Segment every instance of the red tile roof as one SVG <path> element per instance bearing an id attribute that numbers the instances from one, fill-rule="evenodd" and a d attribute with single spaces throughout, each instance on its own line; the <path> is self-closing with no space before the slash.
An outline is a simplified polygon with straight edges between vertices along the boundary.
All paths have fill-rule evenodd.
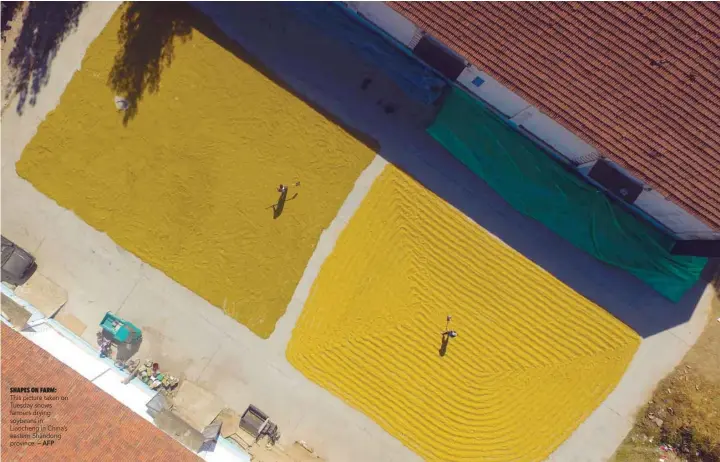
<path id="1" fill-rule="evenodd" d="M 51 460 L 74 461 L 113 461 L 117 460 L 134 461 L 200 461 L 198 457 L 170 437 L 39 347 L 3 324 L 1 343 L 2 365 L 2 461 L 47 461 Z M 56 396 L 68 396 L 68 401 L 53 401 L 52 415 L 44 420 L 43 425 L 67 426 L 61 438 L 51 446 L 17 447 L 9 445 L 11 430 L 10 420 L 19 417 L 11 415 L 10 387 L 57 387 Z"/>
<path id="2" fill-rule="evenodd" d="M 720 38 L 720 2 L 601 2 L 566 3 L 526 2 L 389 2 L 390 6 L 515 92 L 673 201 L 715 229 L 720 230 Z"/>

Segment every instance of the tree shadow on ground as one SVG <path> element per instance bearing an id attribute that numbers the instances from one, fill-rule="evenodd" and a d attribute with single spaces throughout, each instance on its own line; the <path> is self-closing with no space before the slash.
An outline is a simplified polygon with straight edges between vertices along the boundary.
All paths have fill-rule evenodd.
<path id="1" fill-rule="evenodd" d="M 121 30 L 118 34 L 118 40 L 121 44 L 108 79 L 108 84 L 118 96 L 126 98 L 128 104 L 123 119 L 125 125 L 137 115 L 140 101 L 146 92 L 151 94 L 160 91 L 161 74 L 171 65 L 174 56 L 174 38 L 178 37 L 183 42 L 192 39 L 193 30 L 205 36 L 310 106 L 319 113 L 349 133 L 376 153 L 380 148 L 378 142 L 367 134 L 354 128 L 286 83 L 258 59 L 247 51 L 238 43 L 224 33 L 212 19 L 187 3 L 131 3 L 123 14 Z"/>
<path id="2" fill-rule="evenodd" d="M 16 15 L 22 8 L 24 2 L 20 1 L 11 1 L 7 2 L 1 2 L 1 34 L 2 40 L 4 43 L 7 31 L 11 28 L 11 24 Z"/>
<path id="3" fill-rule="evenodd" d="M 8 63 L 13 74 L 5 95 L 7 97 L 14 92 L 18 94 L 17 113 L 22 114 L 26 104 L 35 105 L 39 93 L 49 80 L 50 66 L 56 55 L 60 45 L 67 35 L 77 27 L 80 15 L 85 7 L 87 2 L 30 2 L 24 17 L 23 23 L 15 44 L 8 58 Z M 10 19 L 3 17 L 3 33 L 5 29 L 5 21 Z M 3 15 L 6 8 L 3 4 Z M 17 12 L 17 8 L 11 11 Z"/>
<path id="4" fill-rule="evenodd" d="M 190 23 L 191 10 L 184 4 L 171 2 L 155 3 L 139 3 L 135 2 L 128 5 L 123 13 L 121 27 L 118 33 L 118 42 L 122 45 L 115 57 L 113 66 L 108 77 L 108 84 L 117 95 L 126 99 L 127 105 L 123 119 L 125 125 L 137 115 L 139 103 L 147 92 L 151 94 L 159 91 L 161 73 L 170 66 L 174 57 L 175 37 L 180 38 L 182 42 L 191 38 L 192 30 Z"/>

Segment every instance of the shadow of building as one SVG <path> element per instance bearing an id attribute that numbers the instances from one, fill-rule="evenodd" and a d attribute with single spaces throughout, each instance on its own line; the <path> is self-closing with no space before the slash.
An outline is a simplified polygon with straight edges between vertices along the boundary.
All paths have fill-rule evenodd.
<path id="1" fill-rule="evenodd" d="M 193 30 L 206 36 L 253 67 L 339 125 L 494 235 L 576 291 L 602 307 L 645 337 L 688 321 L 706 284 L 699 281 L 677 304 L 669 301 L 638 279 L 624 271 L 601 262 L 566 241 L 540 223 L 519 213 L 426 133 L 425 129 L 436 115 L 439 105 L 423 103 L 405 93 L 383 70 L 359 57 L 347 45 L 324 34 L 322 30 L 299 19 L 288 6 L 280 3 L 234 3 L 194 2 L 189 5 L 132 4 L 124 13 L 122 28 L 118 37 L 122 44 L 107 82 L 118 94 L 126 95 L 130 104 L 125 119 L 125 124 L 138 112 L 144 94 L 159 91 L 162 71 L 172 63 L 174 38 L 191 41 Z"/>

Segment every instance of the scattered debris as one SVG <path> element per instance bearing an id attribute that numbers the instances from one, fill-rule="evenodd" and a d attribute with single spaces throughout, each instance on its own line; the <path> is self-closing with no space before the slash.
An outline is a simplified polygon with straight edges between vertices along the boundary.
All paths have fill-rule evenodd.
<path id="1" fill-rule="evenodd" d="M 314 453 L 314 451 L 306 442 L 302 440 L 299 440 L 295 442 L 307 451 L 311 453 Z"/>
<path id="2" fill-rule="evenodd" d="M 136 376 L 142 381 L 150 386 L 151 389 L 156 390 L 166 396 L 173 396 L 180 381 L 177 377 L 163 373 L 159 371 L 159 364 L 154 362 L 149 358 L 143 363 L 138 365 L 139 360 L 130 360 L 117 367 L 134 369 L 129 379 Z"/>
<path id="3" fill-rule="evenodd" d="M 662 426 L 664 422 L 663 419 L 660 418 L 653 415 L 649 415 L 648 418 L 659 427 L 663 427 Z"/>
<path id="4" fill-rule="evenodd" d="M 112 344 L 110 339 L 101 335 L 100 334 L 99 340 L 100 358 L 112 356 L 112 349 L 111 351 Z"/>

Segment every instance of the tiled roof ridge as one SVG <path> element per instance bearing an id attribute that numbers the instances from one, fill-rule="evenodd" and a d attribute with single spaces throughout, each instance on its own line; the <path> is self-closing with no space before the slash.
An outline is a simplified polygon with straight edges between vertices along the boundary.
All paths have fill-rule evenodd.
<path id="1" fill-rule="evenodd" d="M 45 350 L 5 324 L 0 322 L 0 334 L 2 346 L 2 405 L 9 406 L 9 386 L 43 386 L 56 387 L 58 396 L 68 397 L 63 405 L 53 406 L 53 414 L 46 419 L 46 424 L 61 425 L 73 422 L 52 447 L 9 447 L 8 431 L 2 434 L 2 451 L 8 460 L 40 461 L 47 460 L 77 460 L 78 454 L 82 453 L 85 460 L 98 460 L 99 455 L 108 454 L 139 462 L 155 460 L 196 461 L 199 457 L 170 436 L 141 417 L 122 403 Z M 9 413 L 3 415 L 3 425 L 7 425 L 10 418 Z"/>
<path id="2" fill-rule="evenodd" d="M 419 2 L 394 2 L 389 5 L 472 62 L 605 155 L 715 229 L 720 231 L 720 134 L 715 127 L 720 114 L 720 5 L 645 3 L 563 3 L 503 4 Z"/>

